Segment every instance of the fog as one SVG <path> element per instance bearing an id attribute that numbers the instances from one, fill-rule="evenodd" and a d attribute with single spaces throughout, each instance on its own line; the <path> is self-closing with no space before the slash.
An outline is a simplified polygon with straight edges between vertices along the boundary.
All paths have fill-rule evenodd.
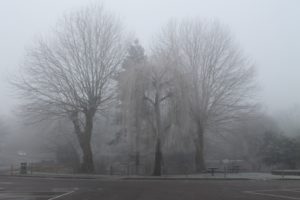
<path id="1" fill-rule="evenodd" d="M 230 0 L 225 2 L 221 1 L 191 1 L 169 0 L 161 2 L 157 0 L 147 1 L 130 0 L 126 1 L 110 0 L 112 1 L 104 1 L 105 6 L 110 10 L 118 14 L 122 19 L 127 29 L 133 32 L 141 41 L 142 45 L 147 45 L 151 39 L 170 18 L 193 17 L 200 17 L 208 19 L 218 19 L 229 27 L 247 54 L 254 60 L 257 67 L 259 81 L 261 89 L 260 95 L 263 105 L 270 111 L 282 111 L 300 103 L 300 95 L 297 91 L 299 83 L 298 79 L 300 60 L 298 54 L 300 50 L 300 42 L 298 38 L 300 33 L 299 20 L 300 3 L 296 0 L 283 1 L 263 0 L 246 1 Z M 57 20 L 65 13 L 88 3 L 84 0 L 41 1 L 35 0 L 23 1 L 14 0 L 10 1 L 1 1 L 0 11 L 1 29 L 1 63 L 0 67 L 1 73 L 1 108 L 2 112 L 10 114 L 16 101 L 12 95 L 7 81 L 14 75 L 25 54 L 25 49 L 31 45 L 36 37 L 45 34 L 55 25 Z"/>
<path id="2" fill-rule="evenodd" d="M 217 20 L 229 30 L 245 55 L 255 67 L 256 73 L 255 81 L 258 88 L 255 94 L 255 98 L 260 108 L 259 113 L 263 113 L 256 119 L 236 125 L 237 130 L 253 130 L 256 134 L 271 130 L 279 133 L 283 132 L 287 135 L 298 136 L 299 132 L 300 94 L 299 90 L 300 82 L 300 53 L 300 2 L 296 0 L 290 0 L 286 1 L 280 0 L 185 0 L 103 0 L 103 6 L 121 19 L 125 31 L 132 37 L 138 38 L 139 42 L 145 49 L 146 54 L 150 53 L 155 37 L 171 19 L 191 19 L 198 18 L 210 21 Z M 28 53 L 28 50 L 32 48 L 39 37 L 47 38 L 56 26 L 59 19 L 71 12 L 99 1 L 75 0 L 28 0 L 24 1 L 16 0 L 9 1 L 0 1 L 0 91 L 0 119 L 6 124 L 9 134 L 5 134 L 8 139 L 5 143 L 5 152 L 13 150 L 40 151 L 40 142 L 33 142 L 30 138 L 35 138 L 35 135 L 47 135 L 45 129 L 39 127 L 57 128 L 56 121 L 48 121 L 42 125 L 27 125 L 20 116 L 20 105 L 25 100 L 17 94 L 15 87 L 11 83 L 20 73 L 20 66 L 24 61 Z M 97 123 L 95 137 L 105 142 L 97 156 L 101 155 L 109 149 L 118 127 L 107 128 L 107 124 L 112 124 L 110 120 L 106 125 L 103 121 L 108 120 L 100 117 L 105 125 L 101 127 Z M 213 154 L 207 157 L 211 159 L 219 158 L 220 152 L 214 152 L 213 144 L 223 143 L 228 152 L 221 156 L 230 156 L 239 142 L 230 145 L 215 136 L 211 136 L 211 141 L 207 148 L 213 148 Z M 125 153 L 119 149 L 127 148 L 120 145 L 112 154 Z M 266 126 L 273 126 L 267 128 L 259 121 L 260 117 L 267 121 Z M 176 142 L 167 146 L 165 152 L 177 145 Z M 193 151 L 187 145 L 183 144 L 185 152 Z M 30 160 L 39 160 L 34 155 Z M 80 145 L 74 142 L 75 149 Z M 20 138 L 27 138 L 28 142 Z M 105 136 L 100 134 L 106 131 Z M 100 159 L 110 159 L 105 157 Z M 237 154 L 236 159 L 240 158 Z"/>

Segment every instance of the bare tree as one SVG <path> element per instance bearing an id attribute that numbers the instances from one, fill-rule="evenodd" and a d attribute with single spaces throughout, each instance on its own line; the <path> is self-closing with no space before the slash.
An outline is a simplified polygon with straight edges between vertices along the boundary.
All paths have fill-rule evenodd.
<path id="1" fill-rule="evenodd" d="M 185 81 L 181 82 L 183 94 L 182 98 L 188 102 L 188 109 L 191 119 L 195 125 L 195 133 L 194 138 L 196 171 L 201 171 L 205 169 L 204 156 L 204 133 L 209 129 L 217 126 L 220 127 L 237 119 L 241 113 L 249 112 L 253 107 L 254 69 L 250 62 L 247 60 L 235 43 L 230 33 L 221 25 L 217 22 L 212 23 L 204 22 L 200 20 L 188 21 L 178 22 L 171 22 L 164 30 L 160 38 L 160 48 L 173 59 L 173 66 L 178 69 Z"/>
<path id="2" fill-rule="evenodd" d="M 75 133 L 79 142 L 83 155 L 81 167 L 81 171 L 87 173 L 94 173 L 94 166 L 91 142 L 93 127 L 93 121 L 97 111 L 104 109 L 107 105 L 111 103 L 115 95 L 115 82 L 113 78 L 124 58 L 125 53 L 122 40 L 122 27 L 118 19 L 111 14 L 105 11 L 102 6 L 93 5 L 72 13 L 64 17 L 60 22 L 55 30 L 53 35 L 47 40 L 39 40 L 36 46 L 29 51 L 26 62 L 23 66 L 23 76 L 16 84 L 21 93 L 22 97 L 26 100 L 25 107 L 26 113 L 30 113 L 41 119 L 52 117 L 67 117 L 72 121 Z"/>

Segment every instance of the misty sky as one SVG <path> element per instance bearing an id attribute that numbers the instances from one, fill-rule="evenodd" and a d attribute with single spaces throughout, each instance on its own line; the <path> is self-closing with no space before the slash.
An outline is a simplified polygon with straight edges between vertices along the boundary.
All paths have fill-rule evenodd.
<path id="1" fill-rule="evenodd" d="M 300 1 L 294 0 L 190 0 L 104 0 L 104 6 L 119 15 L 127 29 L 135 34 L 140 40 L 143 45 L 147 46 L 153 37 L 168 20 L 172 18 L 197 17 L 209 19 L 218 19 L 223 23 L 229 26 L 236 39 L 245 52 L 255 63 L 257 67 L 260 89 L 259 96 L 264 106 L 270 111 L 277 111 L 287 109 L 295 105 L 300 105 Z M 26 50 L 33 42 L 36 37 L 45 34 L 50 31 L 60 17 L 67 12 L 96 1 L 82 0 L 0 0 L 0 107 L 0 112 L 9 114 L 16 101 L 11 88 L 8 83 L 9 79 L 16 73 L 18 66 L 26 54 Z"/>

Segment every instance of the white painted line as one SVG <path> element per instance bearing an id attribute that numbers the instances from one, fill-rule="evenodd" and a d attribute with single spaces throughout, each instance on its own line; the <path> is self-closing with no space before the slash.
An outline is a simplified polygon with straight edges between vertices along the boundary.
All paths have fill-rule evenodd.
<path id="1" fill-rule="evenodd" d="M 287 191 L 300 192 L 300 188 L 287 188 L 285 189 L 274 189 L 262 190 L 248 191 L 244 191 L 247 192 L 269 192 L 276 191 L 274 192 L 283 191 Z"/>
<path id="2" fill-rule="evenodd" d="M 296 200 L 300 200 L 300 198 L 296 197 L 287 196 L 281 195 L 276 195 L 272 194 L 262 193 L 251 191 L 244 191 L 244 193 L 246 193 L 254 195 L 266 196 L 278 198 L 287 199 Z M 280 190 L 275 190 L 278 191 Z"/>
<path id="3" fill-rule="evenodd" d="M 282 191 L 287 191 L 291 192 L 300 193 L 300 190 L 299 189 L 295 190 L 289 189 L 285 189 L 287 190 L 279 190 Z"/>
<path id="4" fill-rule="evenodd" d="M 100 179 L 94 178 L 69 178 L 57 177 L 59 178 L 53 177 L 11 177 L 14 178 L 22 179 L 35 180 L 44 180 L 55 181 L 59 180 L 68 181 L 73 181 L 77 180 L 84 181 L 99 181 Z M 102 181 L 106 180 L 108 179 L 101 179 Z"/>
<path id="5" fill-rule="evenodd" d="M 75 192 L 76 191 L 71 191 L 66 193 L 65 193 L 61 195 L 54 197 L 53 197 L 47 200 L 54 200 L 60 198 L 64 196 L 66 196 Z"/>

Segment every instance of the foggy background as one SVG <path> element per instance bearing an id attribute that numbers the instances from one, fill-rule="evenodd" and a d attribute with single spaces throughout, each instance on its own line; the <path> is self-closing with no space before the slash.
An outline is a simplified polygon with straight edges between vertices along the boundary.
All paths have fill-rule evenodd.
<path id="1" fill-rule="evenodd" d="M 218 0 L 142 0 L 102 0 L 104 8 L 118 15 L 122 21 L 126 30 L 139 39 L 141 44 L 147 51 L 153 38 L 168 21 L 173 18 L 177 19 L 198 17 L 210 20 L 216 19 L 229 28 L 235 39 L 246 55 L 255 65 L 257 72 L 257 81 L 259 88 L 257 98 L 263 111 L 271 115 L 276 119 L 279 125 L 287 134 L 294 135 L 299 134 L 300 100 L 300 93 L 299 89 L 300 81 L 299 77 L 300 73 L 300 2 L 296 0 Z M 9 82 L 18 72 L 19 65 L 23 62 L 27 50 L 31 48 L 36 38 L 42 36 L 47 36 L 60 18 L 71 11 L 98 1 L 80 0 L 11 0 L 7 1 L 1 0 L 0 6 L 0 113 L 3 120 L 9 128 L 10 138 L 5 144 L 5 155 L 14 154 L 19 151 L 36 152 L 43 143 L 39 142 L 44 138 L 33 138 L 35 134 L 51 132 L 53 127 L 57 128 L 55 122 L 34 129 L 22 125 L 15 117 L 18 102 L 23 101 L 16 96 L 13 88 Z M 255 132 L 251 128 L 256 127 L 256 123 L 264 123 L 254 121 L 249 132 Z M 37 159 L 45 154 L 32 156 Z M 28 150 L 28 144 L 40 144 L 31 146 Z M 101 132 L 101 128 L 97 127 L 96 131 Z M 13 140 L 15 136 L 19 140 Z M 231 152 L 235 152 L 234 146 Z"/>
<path id="2" fill-rule="evenodd" d="M 222 1 L 213 0 L 209 1 L 197 0 L 153 0 L 149 1 L 131 0 L 122 1 L 114 0 L 102 1 L 107 9 L 119 15 L 128 30 L 132 31 L 146 48 L 151 39 L 170 18 L 195 17 L 210 19 L 218 19 L 224 24 L 228 26 L 245 52 L 256 64 L 260 89 L 259 98 L 268 112 L 278 112 L 298 105 L 300 101 L 299 85 L 300 63 L 300 42 L 298 38 L 300 34 L 300 2 L 296 0 L 285 1 L 281 0 L 232 0 Z M 24 57 L 26 48 L 28 48 L 33 44 L 35 37 L 47 34 L 62 15 L 94 1 L 80 0 L 28 0 L 24 1 L 16 0 L 0 1 L 0 34 L 1 38 L 0 53 L 0 90 L 0 108 L 1 112 L 10 115 L 16 102 L 8 82 L 17 71 L 18 66 Z"/>

